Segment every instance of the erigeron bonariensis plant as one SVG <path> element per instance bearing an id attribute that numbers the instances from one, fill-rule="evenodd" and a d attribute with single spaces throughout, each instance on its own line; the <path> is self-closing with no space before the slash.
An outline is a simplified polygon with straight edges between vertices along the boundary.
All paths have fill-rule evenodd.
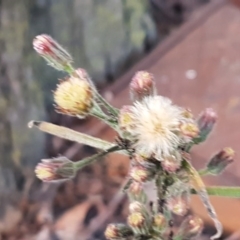
<path id="1" fill-rule="evenodd" d="M 203 228 L 203 221 L 197 216 L 187 216 L 178 229 L 173 231 L 174 215 L 185 216 L 190 204 L 192 194 L 198 194 L 215 225 L 217 233 L 210 239 L 218 239 L 222 233 L 222 226 L 213 207 L 210 202 L 209 195 L 213 195 L 233 197 L 240 197 L 240 188 L 234 187 L 205 187 L 201 177 L 209 174 L 218 175 L 233 161 L 234 151 L 230 148 L 224 148 L 212 157 L 206 167 L 198 171 L 192 166 L 190 152 L 192 147 L 205 141 L 216 123 L 217 116 L 213 109 L 206 109 L 195 119 L 190 110 L 177 106 L 168 98 L 158 95 L 155 87 L 154 76 L 146 71 L 139 71 L 133 77 L 129 87 L 132 104 L 118 109 L 114 107 L 100 95 L 91 79 L 85 70 L 80 68 L 75 69 L 72 64 L 73 60 L 70 54 L 49 36 L 44 34 L 36 37 L 33 42 L 34 49 L 53 67 L 66 73 L 66 79 L 59 82 L 54 93 L 55 108 L 57 112 L 83 119 L 89 116 L 94 116 L 114 129 L 118 138 L 117 142 L 109 142 L 70 129 L 45 122 L 37 121 L 31 121 L 28 127 L 35 127 L 44 132 L 66 139 L 90 146 L 102 150 L 98 153 L 74 163 L 65 157 L 59 157 L 51 159 L 43 159 L 37 166 L 35 171 L 38 178 L 46 182 L 54 182 L 65 181 L 74 177 L 78 170 L 98 160 L 102 157 L 114 152 L 128 156 L 130 160 L 130 169 L 125 190 L 129 198 L 129 213 L 126 224 L 111 224 L 107 226 L 105 233 L 106 238 L 110 240 L 144 239 L 161 240 L 181 240 L 192 239 L 199 235 Z M 153 182 L 152 186 L 156 192 L 157 198 L 154 202 L 147 202 L 148 197 L 143 186 L 149 181 Z"/>

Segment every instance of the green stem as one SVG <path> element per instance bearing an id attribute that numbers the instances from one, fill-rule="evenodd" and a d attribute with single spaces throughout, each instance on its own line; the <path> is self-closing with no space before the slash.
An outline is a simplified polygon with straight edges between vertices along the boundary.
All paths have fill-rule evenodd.
<path id="1" fill-rule="evenodd" d="M 75 70 L 73 66 L 70 64 L 67 66 L 66 66 L 64 70 L 69 74 L 71 75 Z"/>
<path id="2" fill-rule="evenodd" d="M 112 152 L 114 152 L 120 150 L 120 147 L 118 146 L 114 146 L 110 148 L 97 154 L 91 156 L 79 161 L 74 163 L 74 166 L 76 170 L 82 169 L 84 167 L 96 161 L 100 158 Z"/>
<path id="3" fill-rule="evenodd" d="M 206 168 L 202 169 L 201 168 L 198 172 L 200 176 L 204 176 L 210 174 L 209 170 Z"/>
<path id="4" fill-rule="evenodd" d="M 93 116 L 101 120 L 111 127 L 112 128 L 117 131 L 118 131 L 117 124 L 118 123 L 116 123 L 110 118 L 101 111 L 100 111 L 95 107 L 93 107 L 90 113 Z"/>
<path id="5" fill-rule="evenodd" d="M 114 117 L 118 117 L 119 111 L 119 110 L 113 107 L 109 102 L 105 100 L 106 99 L 102 97 L 101 94 L 99 94 L 96 90 L 96 94 L 97 98 L 101 104 L 105 107 L 107 111 L 113 115 Z"/>

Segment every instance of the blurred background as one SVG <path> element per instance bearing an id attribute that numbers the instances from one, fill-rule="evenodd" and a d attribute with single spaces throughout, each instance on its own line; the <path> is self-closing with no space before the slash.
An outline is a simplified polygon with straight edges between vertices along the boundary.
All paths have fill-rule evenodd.
<path id="1" fill-rule="evenodd" d="M 207 145 L 201 146 L 193 153 L 195 166 L 201 167 L 206 163 L 210 155 L 223 147 L 230 145 L 238 152 L 239 148 L 240 133 L 236 132 L 240 118 L 239 114 L 240 106 L 239 96 L 240 82 L 240 1 L 213 0 L 46 0 L 0 0 L 0 180 L 0 240 L 104 240 L 103 232 L 106 224 L 112 221 L 123 222 L 127 214 L 127 199 L 118 192 L 128 171 L 128 159 L 115 155 L 80 171 L 77 177 L 71 181 L 61 184 L 44 184 L 35 178 L 34 168 L 41 158 L 64 155 L 73 160 L 77 160 L 94 153 L 94 149 L 28 129 L 26 124 L 31 120 L 45 120 L 112 141 L 115 136 L 113 132 L 93 119 L 79 120 L 58 114 L 54 111 L 52 93 L 58 81 L 66 75 L 47 66 L 44 60 L 35 53 L 32 47 L 32 40 L 36 35 L 44 33 L 49 34 L 68 50 L 75 60 L 74 65 L 87 70 L 103 95 L 117 107 L 129 102 L 128 91 L 128 84 L 136 70 L 147 70 L 155 74 L 159 93 L 172 98 L 177 104 L 192 108 L 195 115 L 206 107 L 214 107 L 219 113 L 219 125 Z M 240 204 L 238 200 L 225 200 L 214 198 L 214 203 L 226 230 L 226 236 L 234 234 L 229 240 L 239 240 L 240 220 Z M 218 185 L 239 185 L 240 164 L 235 162 L 221 178 L 215 179 L 207 178 L 206 183 Z M 194 199 L 193 208 L 206 222 L 206 229 L 201 239 L 209 239 L 208 234 L 214 233 L 211 222 L 198 200 Z"/>

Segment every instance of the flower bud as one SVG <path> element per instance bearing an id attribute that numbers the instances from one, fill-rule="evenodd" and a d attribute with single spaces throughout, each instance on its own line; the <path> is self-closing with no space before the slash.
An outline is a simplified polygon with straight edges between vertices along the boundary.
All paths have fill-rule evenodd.
<path id="1" fill-rule="evenodd" d="M 193 119 L 193 115 L 190 109 L 184 109 L 182 113 L 182 116 L 187 119 Z"/>
<path id="2" fill-rule="evenodd" d="M 43 34 L 35 37 L 33 41 L 33 46 L 37 53 L 41 56 L 53 67 L 59 70 L 66 70 L 71 66 L 72 58 L 68 52 L 64 49 L 51 37 L 45 34 Z"/>
<path id="3" fill-rule="evenodd" d="M 135 212 L 133 213 L 132 213 L 129 215 L 127 220 L 129 225 L 132 227 L 139 227 L 137 228 L 144 226 L 145 220 L 145 218 L 143 214 L 139 212 Z"/>
<path id="4" fill-rule="evenodd" d="M 216 112 L 212 109 L 211 108 L 207 108 L 200 114 L 197 120 L 198 128 L 199 126 L 200 133 L 198 138 L 196 138 L 195 142 L 198 143 L 205 141 L 208 136 L 212 130 L 217 120 L 217 116 Z"/>
<path id="5" fill-rule="evenodd" d="M 202 232 L 203 226 L 203 222 L 199 217 L 195 216 L 188 216 L 183 222 L 181 226 L 180 227 L 180 234 L 182 237 L 182 239 L 192 239 L 192 238 L 197 236 Z"/>
<path id="6" fill-rule="evenodd" d="M 124 137 L 126 137 L 130 136 L 130 133 L 131 131 L 134 127 L 135 126 L 135 122 L 132 116 L 132 112 L 131 110 L 132 106 L 128 105 L 126 105 L 122 107 L 119 112 L 118 122 L 120 130 L 122 131 Z"/>
<path id="7" fill-rule="evenodd" d="M 164 228 L 166 224 L 166 220 L 163 214 L 159 213 L 157 214 L 153 217 L 153 229 L 156 231 L 162 230 Z"/>
<path id="8" fill-rule="evenodd" d="M 127 221 L 129 225 L 133 230 L 136 234 L 146 234 L 147 230 L 148 222 L 149 224 L 148 220 L 144 214 L 139 212 L 136 212 L 132 213 L 128 216 Z"/>
<path id="9" fill-rule="evenodd" d="M 137 153 L 139 154 L 134 154 L 133 158 L 132 160 L 138 164 L 144 166 L 148 168 L 152 168 L 155 167 L 153 161 L 152 161 L 153 159 L 143 155 L 144 154 Z"/>
<path id="10" fill-rule="evenodd" d="M 74 177 L 76 173 L 74 166 L 74 163 L 65 157 L 57 157 L 59 158 L 49 159 L 42 159 L 40 163 L 36 166 L 35 173 L 38 178 L 45 182 L 57 182 L 63 180 L 67 180 Z"/>
<path id="11" fill-rule="evenodd" d="M 142 193 L 143 192 L 143 188 L 142 183 L 134 181 L 130 184 L 129 189 L 129 191 L 133 194 L 137 195 Z"/>
<path id="12" fill-rule="evenodd" d="M 212 174 L 215 175 L 217 175 L 223 172 L 228 165 L 234 161 L 233 159 L 234 155 L 235 154 L 233 149 L 228 147 L 225 148 L 212 157 L 207 166 L 208 171 Z"/>
<path id="13" fill-rule="evenodd" d="M 130 202 L 129 209 L 130 213 L 137 212 L 144 212 L 146 210 L 144 205 L 140 202 L 139 201 L 135 201 L 131 203 Z"/>
<path id="14" fill-rule="evenodd" d="M 141 182 L 133 181 L 130 185 L 128 191 L 129 197 L 132 201 L 133 200 L 139 201 L 143 203 L 143 202 L 145 203 L 147 199 L 146 193 L 144 192 L 142 183 Z"/>
<path id="15" fill-rule="evenodd" d="M 189 202 L 186 196 L 184 195 L 179 195 L 181 196 L 176 196 L 168 199 L 167 202 L 167 206 L 169 210 L 175 214 L 180 216 L 184 216 L 187 212 L 189 208 Z"/>
<path id="16" fill-rule="evenodd" d="M 182 123 L 180 126 L 180 131 L 182 135 L 183 135 L 186 140 L 188 139 L 190 140 L 199 136 L 199 129 L 197 125 L 195 123 L 191 122 L 185 122 L 187 123 Z"/>
<path id="17" fill-rule="evenodd" d="M 130 91 L 131 99 L 134 101 L 139 101 L 143 99 L 143 98 L 147 96 L 154 95 L 156 91 L 153 75 L 148 72 L 144 71 L 140 71 L 136 73 L 132 79 L 130 85 Z"/>
<path id="18" fill-rule="evenodd" d="M 132 168 L 130 172 L 130 177 L 134 180 L 138 182 L 145 182 L 151 180 L 154 176 L 154 172 L 150 169 L 145 168 L 147 167 L 139 166 L 136 166 L 132 167 Z"/>
<path id="19" fill-rule="evenodd" d="M 89 83 L 83 79 L 79 78 L 76 74 L 74 75 L 69 77 L 67 80 L 63 81 L 59 84 L 58 84 L 57 88 L 54 93 L 54 100 L 56 104 L 56 108 L 58 112 L 68 115 L 73 116 L 77 116 L 81 118 L 84 118 L 90 111 L 93 105 L 93 93 L 91 87 Z"/>
<path id="20" fill-rule="evenodd" d="M 175 173 L 180 167 L 181 163 L 177 157 L 178 156 L 172 155 L 170 155 L 166 157 L 161 161 L 161 165 L 164 171 L 165 170 L 167 172 L 171 173 Z"/>
<path id="21" fill-rule="evenodd" d="M 111 240 L 121 240 L 126 237 L 133 235 L 131 228 L 124 224 L 109 224 L 106 229 L 105 231 L 105 235 L 106 239 Z"/>

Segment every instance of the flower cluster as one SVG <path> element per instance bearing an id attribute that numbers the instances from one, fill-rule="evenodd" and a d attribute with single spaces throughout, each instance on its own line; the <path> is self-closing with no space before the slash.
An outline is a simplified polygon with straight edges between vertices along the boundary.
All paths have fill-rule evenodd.
<path id="1" fill-rule="evenodd" d="M 217 232 L 211 239 L 216 239 L 221 236 L 222 228 L 214 209 L 209 200 L 208 193 L 227 194 L 220 189 L 207 189 L 202 180 L 201 175 L 214 174 L 219 174 L 233 161 L 234 151 L 230 148 L 225 148 L 211 158 L 205 169 L 198 171 L 192 166 L 190 151 L 193 146 L 205 141 L 216 123 L 217 116 L 213 109 L 206 109 L 195 119 L 190 110 L 177 106 L 168 98 L 157 94 L 156 86 L 153 75 L 146 71 L 139 71 L 133 77 L 130 83 L 130 97 L 132 101 L 131 105 L 124 106 L 120 109 L 116 109 L 100 95 L 86 71 L 80 68 L 76 69 L 72 66 L 72 57 L 57 42 L 47 35 L 40 35 L 35 38 L 33 42 L 34 49 L 52 66 L 67 73 L 66 79 L 60 82 L 54 92 L 54 98 L 57 112 L 80 118 L 84 118 L 90 115 L 99 119 L 110 126 L 117 134 L 118 140 L 112 143 L 50 123 L 32 121 L 29 126 L 60 137 L 85 144 L 103 150 L 96 154 L 76 162 L 71 161 L 64 157 L 43 160 L 37 166 L 35 171 L 37 177 L 44 181 L 53 182 L 73 178 L 78 170 L 108 154 L 117 151 L 122 154 L 129 156 L 130 162 L 130 169 L 128 177 L 128 182 L 124 188 L 129 196 L 129 213 L 126 224 L 109 224 L 104 234 L 108 240 L 147 239 L 177 239 L 181 240 L 192 239 L 201 233 L 203 226 L 202 220 L 196 216 L 189 215 L 189 210 L 191 194 L 198 194 L 215 224 Z M 146 182 L 151 182 L 157 197 L 153 202 L 148 200 L 146 189 Z M 178 227 L 173 229 L 175 214 L 184 217 L 184 221 Z"/>

